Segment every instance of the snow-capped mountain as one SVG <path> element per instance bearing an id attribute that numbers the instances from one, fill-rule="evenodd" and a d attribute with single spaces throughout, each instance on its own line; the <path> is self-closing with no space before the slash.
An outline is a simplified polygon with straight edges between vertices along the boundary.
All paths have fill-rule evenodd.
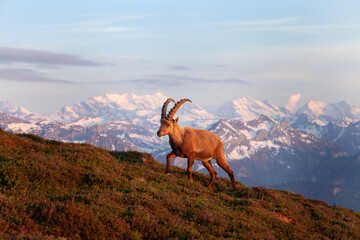
<path id="1" fill-rule="evenodd" d="M 59 111 L 52 114 L 58 116 L 58 121 L 73 121 L 77 119 L 91 118 L 93 120 L 93 124 L 102 124 L 123 119 L 129 119 L 136 125 L 154 128 L 159 125 L 160 115 L 162 106 L 168 97 L 161 93 L 156 93 L 153 95 L 138 96 L 134 94 L 125 94 L 121 95 L 117 94 L 108 94 L 91 98 L 71 106 L 65 106 Z M 216 119 L 215 117 L 197 104 L 191 104 L 187 103 L 179 110 L 177 114 L 182 120 L 184 122 L 194 126 L 205 126 L 213 123 Z M 88 120 L 87 124 L 92 124 Z M 170 103 L 169 110 L 172 106 Z"/>
<path id="2" fill-rule="evenodd" d="M 213 115 L 208 112 L 203 108 L 197 104 L 193 103 L 185 102 L 182 106 L 177 112 L 175 116 L 180 118 L 179 124 L 182 126 L 187 126 L 187 125 L 198 128 L 203 128 L 203 129 L 208 127 L 212 124 L 218 121 L 218 119 Z M 170 108 L 173 105 L 169 105 Z"/>
<path id="3" fill-rule="evenodd" d="M 297 113 L 284 119 L 291 124 L 291 126 L 298 130 L 306 132 L 314 135 L 319 138 L 329 140 L 333 142 L 339 146 L 347 152 L 347 154 L 351 156 L 360 153 L 360 123 L 359 119 L 352 117 L 357 116 L 351 114 L 345 115 L 338 115 L 332 114 L 332 118 L 329 113 L 329 115 L 323 115 L 317 118 L 312 118 L 308 114 L 304 113 Z M 356 110 L 356 107 L 353 108 Z M 344 116 L 346 117 L 341 119 Z"/>
<path id="4" fill-rule="evenodd" d="M 5 112 L 0 111 L 0 127 L 5 129 L 8 130 L 8 125 L 17 125 L 19 126 L 24 124 L 28 124 L 29 122 L 23 119 L 14 117 L 9 114 Z"/>
<path id="5" fill-rule="evenodd" d="M 126 119 L 111 122 L 103 124 L 87 125 L 86 124 L 80 125 L 77 123 L 91 122 L 91 119 L 87 119 L 83 121 L 80 120 L 66 123 L 58 122 L 40 122 L 36 123 L 26 122 L 10 122 L 7 124 L 0 124 L 0 126 L 7 130 L 17 133 L 30 133 L 38 135 L 47 139 L 67 142 L 82 143 L 88 143 L 100 147 L 106 148 L 110 150 L 116 150 L 120 151 L 131 150 L 150 152 L 156 151 L 163 148 L 166 142 L 165 139 L 161 139 L 148 129 L 137 125 Z M 2 120 L 2 116 L 0 113 L 0 120 Z"/>
<path id="6" fill-rule="evenodd" d="M 261 115 L 265 115 L 276 119 L 287 116 L 291 113 L 284 108 L 276 106 L 266 101 L 258 101 L 253 99 L 249 97 L 244 97 L 238 99 L 227 102 L 220 106 L 220 107 L 216 113 L 216 116 L 221 119 L 230 119 L 251 120 L 256 118 Z"/>
<path id="7" fill-rule="evenodd" d="M 153 95 L 138 96 L 133 94 L 125 94 L 121 95 L 115 94 L 108 94 L 91 98 L 71 106 L 65 106 L 57 113 L 62 119 L 71 120 L 93 116 L 102 118 L 104 122 L 108 122 L 121 119 L 140 119 L 144 121 L 154 122 L 157 119 L 153 119 L 155 111 L 160 109 L 167 97 L 161 93 L 157 93 Z M 159 115 L 159 111 L 157 111 L 157 115 Z"/>
<path id="8" fill-rule="evenodd" d="M 115 121 L 100 125 L 87 126 L 73 125 L 72 123 L 60 124 L 47 133 L 44 137 L 57 140 L 66 139 L 71 142 L 84 142 L 92 144 L 96 146 L 107 148 L 111 150 L 124 150 L 129 149 L 150 152 L 157 150 L 164 144 L 164 140 L 159 138 L 146 128 L 131 123 L 131 121 L 125 119 L 123 120 Z M 114 145 L 114 140 L 118 141 L 119 145 Z"/>
<path id="9" fill-rule="evenodd" d="M 339 103 L 328 104 L 323 102 L 317 101 L 310 101 L 302 107 L 298 109 L 295 115 L 296 116 L 303 114 L 307 115 L 311 121 L 315 122 L 320 125 L 325 125 L 331 121 L 335 121 L 336 122 L 345 119 L 347 120 L 342 122 L 344 125 L 348 122 L 352 122 L 356 120 L 360 119 L 360 108 L 353 105 L 345 101 L 337 102 Z"/>
<path id="10" fill-rule="evenodd" d="M 360 122 L 358 121 L 350 124 L 346 127 L 337 125 L 332 122 L 331 122 L 325 126 L 324 127 L 322 134 L 322 138 L 327 139 L 328 139 L 344 149 L 350 157 L 359 154 L 360 152 Z"/>
<path id="11" fill-rule="evenodd" d="M 31 119 L 35 114 L 23 107 L 20 107 L 16 106 L 10 102 L 2 100 L 0 100 L 0 111 L 7 113 L 12 116 L 15 117 L 25 119 Z"/>
<path id="12" fill-rule="evenodd" d="M 256 146 L 261 146 L 256 142 L 250 142 L 248 133 L 254 138 L 255 130 L 249 130 L 252 125 L 240 125 L 247 123 L 251 124 L 252 119 L 263 119 L 267 116 L 278 121 L 284 120 L 297 130 L 303 131 L 319 138 L 329 140 L 339 145 L 349 154 L 355 154 L 360 153 L 360 123 L 356 124 L 360 116 L 360 109 L 344 101 L 333 104 L 327 104 L 320 102 L 310 101 L 293 114 L 285 109 L 264 101 L 258 101 L 246 96 L 221 105 L 217 113 L 217 118 L 195 103 L 186 102 L 177 112 L 176 117 L 180 118 L 179 125 L 188 125 L 200 128 L 211 128 L 212 124 L 223 125 L 221 129 L 228 129 L 229 119 L 243 120 L 232 127 L 238 131 L 237 136 L 227 135 L 223 136 L 229 159 L 241 159 L 256 151 Z M 61 110 L 40 119 L 33 116 L 40 116 L 25 109 L 4 101 L 0 102 L 1 109 L 7 112 L 9 116 L 2 116 L 2 128 L 15 132 L 35 133 L 48 138 L 59 140 L 84 142 L 90 137 L 88 134 L 81 137 L 74 137 L 67 134 L 61 134 L 62 130 L 57 132 L 53 129 L 69 129 L 74 132 L 79 128 L 91 132 L 91 126 L 122 125 L 127 121 L 127 125 L 132 124 L 132 129 L 145 129 L 154 135 L 158 128 L 162 104 L 168 97 L 161 93 L 139 96 L 133 94 L 107 94 L 91 98 L 71 106 L 65 106 Z M 126 139 L 122 139 L 145 151 L 156 152 L 158 148 L 151 149 L 151 146 L 141 144 L 142 140 Z M 269 148 L 283 148 L 286 146 L 276 144 L 272 141 L 265 141 L 260 144 L 268 144 Z M 266 133 L 270 130 L 262 128 L 259 136 Z M 101 134 L 106 134 L 111 128 L 106 128 Z M 273 122 L 267 121 L 267 127 L 272 126 Z M 114 136 L 126 136 L 118 133 Z M 172 102 L 167 109 L 173 107 Z M 218 122 L 220 118 L 226 120 Z M 151 139 L 157 139 L 155 135 Z M 161 152 L 155 155 L 161 156 Z M 10 116 L 14 119 L 8 120 Z M 156 146 L 157 141 L 153 140 Z M 248 141 L 239 141 L 243 139 Z"/>
<path id="13" fill-rule="evenodd" d="M 217 134 L 223 142 L 229 164 L 236 169 L 237 176 L 244 184 L 268 186 L 280 184 L 289 181 L 299 180 L 308 178 L 313 169 L 325 158 L 332 158 L 347 155 L 344 151 L 333 143 L 327 140 L 320 139 L 311 134 L 299 131 L 293 128 L 284 121 L 279 122 L 263 115 L 258 118 L 250 121 L 232 120 L 223 120 L 214 125 L 211 130 Z"/>

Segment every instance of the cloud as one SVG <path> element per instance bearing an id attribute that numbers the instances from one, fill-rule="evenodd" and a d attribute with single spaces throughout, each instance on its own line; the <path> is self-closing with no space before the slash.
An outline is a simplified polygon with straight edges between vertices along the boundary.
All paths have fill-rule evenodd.
<path id="1" fill-rule="evenodd" d="M 263 31 L 276 31 L 301 33 L 310 34 L 317 34 L 322 33 L 328 31 L 345 31 L 349 30 L 351 31 L 356 30 L 360 28 L 360 24 L 311 24 L 307 25 L 306 24 L 302 25 L 295 25 L 281 26 L 265 29 L 267 28 L 260 28 L 256 30 Z"/>
<path id="2" fill-rule="evenodd" d="M 226 79 L 222 80 L 218 80 L 215 82 L 220 83 L 229 83 L 244 84 L 250 84 L 250 82 L 246 80 L 238 79 Z"/>
<path id="3" fill-rule="evenodd" d="M 286 17 L 288 18 L 265 19 L 261 20 L 239 21 L 222 22 L 214 24 L 216 26 L 224 27 L 229 30 L 234 31 L 268 31 L 287 32 L 291 32 L 311 34 L 315 34 L 320 33 L 326 31 L 344 31 L 348 30 L 352 31 L 360 28 L 360 23 L 330 24 L 306 24 L 302 23 L 302 19 L 297 17 Z"/>
<path id="4" fill-rule="evenodd" d="M 102 29 L 98 29 L 97 31 L 102 32 L 122 32 L 135 31 L 138 29 L 136 28 L 123 27 L 113 26 L 109 26 L 111 27 L 106 27 Z M 96 29 L 95 30 L 96 32 Z"/>
<path id="5" fill-rule="evenodd" d="M 154 87 L 154 88 L 163 87 L 169 87 L 180 86 L 184 85 L 184 82 L 177 80 L 171 80 L 159 79 L 148 77 L 150 78 L 145 78 L 132 80 L 126 81 L 129 83 L 134 83 L 141 86 Z"/>
<path id="6" fill-rule="evenodd" d="M 301 98 L 301 94 L 297 93 L 299 94 L 295 94 L 291 95 L 285 107 L 285 108 L 291 112 L 295 109 L 296 105 L 300 99 Z"/>
<path id="7" fill-rule="evenodd" d="M 184 83 L 210 83 L 208 84 L 215 83 L 225 83 L 223 84 L 230 83 L 236 83 L 245 84 L 249 83 L 248 81 L 239 79 L 210 79 L 206 78 L 192 77 L 181 75 L 161 74 L 157 74 L 159 75 L 151 75 L 149 76 L 154 78 L 161 79 L 162 79 L 170 81 L 178 81 Z"/>
<path id="8" fill-rule="evenodd" d="M 137 28 L 126 27 L 114 26 L 105 26 L 103 27 L 84 28 L 75 28 L 63 30 L 59 30 L 56 32 L 75 32 L 92 33 L 110 33 L 129 32 L 136 31 L 139 29 Z"/>
<path id="9" fill-rule="evenodd" d="M 94 61 L 85 60 L 77 56 L 73 55 L 43 51 L 23 49 L 12 48 L 0 47 L 0 62 L 7 63 L 19 62 L 24 63 L 32 63 L 50 65 L 73 66 L 100 66 L 103 65 Z"/>
<path id="10" fill-rule="evenodd" d="M 287 18 L 267 19 L 262 20 L 242 21 L 238 21 L 226 22 L 218 23 L 215 25 L 224 26 L 234 27 L 251 26 L 267 26 L 280 25 L 297 22 L 300 19 L 293 17 L 287 17 Z"/>
<path id="11" fill-rule="evenodd" d="M 116 12 L 111 13 L 107 12 L 106 13 L 102 12 L 98 12 L 100 13 L 88 14 L 81 14 L 78 16 L 83 18 L 90 19 L 97 19 L 99 20 L 85 22 L 77 23 L 74 24 L 82 24 L 82 25 L 91 23 L 94 24 L 106 24 L 114 22 L 125 21 L 141 19 L 152 17 L 157 15 L 153 13 L 147 13 L 131 14 L 127 14 Z M 61 25 L 62 26 L 69 26 L 69 24 L 58 24 L 57 26 Z M 46 25 L 46 26 L 50 26 L 49 25 Z M 50 25 L 51 26 L 53 26 L 54 25 Z"/>
<path id="12" fill-rule="evenodd" d="M 140 79 L 131 80 L 127 81 L 130 83 L 134 83 L 142 85 L 146 85 L 150 87 L 154 87 L 173 86 L 181 86 L 191 84 L 195 84 L 199 83 L 204 84 L 249 84 L 249 82 L 245 80 L 239 79 L 211 79 L 195 77 L 184 76 L 182 75 L 160 74 L 156 74 L 154 75 L 148 75 L 147 77 Z"/>
<path id="13" fill-rule="evenodd" d="M 133 27 L 129 27 L 130 22 L 151 17 L 155 14 L 147 13 L 143 14 L 127 15 L 116 13 L 105 14 L 84 15 L 82 16 L 88 19 L 95 19 L 92 21 L 79 22 L 64 24 L 57 24 L 43 25 L 42 28 L 48 29 L 48 31 L 60 33 L 110 33 L 123 33 L 137 31 L 141 28 Z"/>
<path id="14" fill-rule="evenodd" d="M 187 70 L 191 70 L 193 69 L 187 66 L 179 65 L 171 65 L 173 66 L 169 66 L 170 70 L 177 70 L 175 71 L 181 70 L 179 71 Z"/>
<path id="15" fill-rule="evenodd" d="M 105 81 L 99 81 L 87 82 L 87 84 L 91 83 L 92 84 L 130 84 L 137 85 L 140 87 L 153 88 L 155 89 L 163 87 L 175 87 L 198 84 L 235 84 L 246 85 L 251 83 L 245 80 L 239 79 L 211 79 L 195 77 L 181 75 L 163 74 L 151 74 L 140 78 L 129 80 Z"/>
<path id="16" fill-rule="evenodd" d="M 73 82 L 65 80 L 51 78 L 42 73 L 38 72 L 34 70 L 26 69 L 16 69 L 4 68 L 0 68 L 0 80 L 18 81 L 25 82 L 39 82 L 60 83 L 73 83 Z"/>

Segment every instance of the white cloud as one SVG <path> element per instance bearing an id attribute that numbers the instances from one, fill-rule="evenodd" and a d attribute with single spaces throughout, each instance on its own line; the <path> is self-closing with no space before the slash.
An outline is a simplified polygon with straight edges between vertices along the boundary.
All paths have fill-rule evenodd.
<path id="1" fill-rule="evenodd" d="M 170 71 L 171 70 L 180 71 L 184 71 L 193 70 L 192 68 L 184 65 L 173 65 L 169 66 Z"/>
<path id="2" fill-rule="evenodd" d="M 285 18 L 266 19 L 260 20 L 238 21 L 216 23 L 215 25 L 227 28 L 232 31 L 257 31 L 261 32 L 265 31 L 284 32 L 292 32 L 310 34 L 317 34 L 322 33 L 326 31 L 333 31 L 331 32 L 340 31 L 352 31 L 356 30 L 360 28 L 360 23 L 352 23 L 336 24 L 332 23 L 324 24 L 310 24 L 304 23 L 302 19 L 297 17 L 289 17 Z"/>
<path id="3" fill-rule="evenodd" d="M 69 24 L 54 24 L 42 25 L 41 27 L 57 33 L 116 33 L 137 31 L 141 29 L 134 27 L 128 27 L 123 24 L 130 24 L 134 20 L 145 19 L 154 16 L 154 14 L 137 14 L 133 15 L 115 14 L 102 14 L 100 15 L 91 15 L 85 16 L 94 20 L 80 22 L 76 22 Z"/>
<path id="4" fill-rule="evenodd" d="M 81 29 L 74 30 L 74 31 L 81 32 L 100 32 L 108 33 L 123 32 L 127 32 L 139 30 L 136 28 L 125 27 L 109 26 L 109 27 L 99 28 Z"/>
<path id="5" fill-rule="evenodd" d="M 101 64 L 94 61 L 85 60 L 78 56 L 74 55 L 44 51 L 25 49 L 16 48 L 0 47 L 0 62 L 9 63 L 18 62 L 40 64 L 52 65 L 71 66 L 101 66 Z"/>
<path id="6" fill-rule="evenodd" d="M 281 25 L 291 23 L 298 21 L 298 18 L 292 17 L 289 17 L 287 18 L 266 19 L 260 20 L 240 21 L 236 21 L 228 22 L 217 23 L 216 25 L 222 26 L 235 27 L 255 26 L 266 26 Z"/>
<path id="7" fill-rule="evenodd" d="M 300 99 L 301 98 L 301 94 L 297 93 L 299 94 L 295 94 L 291 95 L 285 107 L 285 108 L 291 112 L 295 109 L 296 105 Z"/>
<path id="8" fill-rule="evenodd" d="M 52 78 L 42 73 L 35 70 L 30 69 L 6 68 L 0 68 L 0 81 L 31 82 L 38 82 L 59 83 L 72 83 L 74 82 L 70 81 L 60 79 Z"/>

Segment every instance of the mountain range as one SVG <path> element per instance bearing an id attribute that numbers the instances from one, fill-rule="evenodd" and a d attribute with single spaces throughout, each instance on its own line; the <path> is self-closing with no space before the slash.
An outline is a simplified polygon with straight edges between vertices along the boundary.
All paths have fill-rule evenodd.
<path id="1" fill-rule="evenodd" d="M 246 185 L 252 186 L 257 185 L 289 190 L 300 193 L 308 197 L 318 198 L 333 204 L 345 206 L 360 211 L 360 186 L 351 182 L 360 179 L 360 172 L 353 169 L 359 169 L 360 149 L 360 109 L 345 101 L 329 104 L 317 101 L 310 101 L 293 113 L 282 107 L 263 101 L 256 100 L 249 97 L 243 97 L 223 104 L 216 110 L 211 113 L 195 103 L 185 103 L 176 114 L 180 119 L 179 124 L 206 129 L 215 132 L 223 141 L 227 159 L 236 174 L 236 178 Z M 166 138 L 157 138 L 156 133 L 159 126 L 160 115 L 162 104 L 169 97 L 160 92 L 152 95 L 139 96 L 132 94 L 107 94 L 91 98 L 71 106 L 65 106 L 58 111 L 45 115 L 34 113 L 22 107 L 18 107 L 6 101 L 0 101 L 0 125 L 3 129 L 16 133 L 32 133 L 48 139 L 79 143 L 86 143 L 112 150 L 135 150 L 151 153 L 158 161 L 163 162 L 170 148 Z M 186 163 L 185 159 L 176 158 L 173 164 L 184 167 Z M 193 168 L 200 172 L 207 172 L 201 164 L 196 163 Z M 218 169 L 219 176 L 227 174 Z"/>

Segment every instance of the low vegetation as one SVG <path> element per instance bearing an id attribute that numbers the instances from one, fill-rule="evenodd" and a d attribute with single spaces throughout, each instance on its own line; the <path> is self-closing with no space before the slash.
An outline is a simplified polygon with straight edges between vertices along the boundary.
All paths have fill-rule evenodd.
<path id="1" fill-rule="evenodd" d="M 194 183 L 189 182 L 185 169 L 174 168 L 172 175 L 165 175 L 165 166 L 154 160 L 149 154 L 134 152 L 111 152 L 85 144 L 67 144 L 43 139 L 33 135 L 14 135 L 0 129 L 0 239 L 216 239 L 360 239 L 360 214 L 348 209 L 328 205 L 320 201 L 304 199 L 301 195 L 258 187 L 250 188 L 238 184 L 238 190 L 233 190 L 228 179 L 218 178 L 213 189 L 205 188 L 209 180 L 209 175 L 194 173 Z"/>

